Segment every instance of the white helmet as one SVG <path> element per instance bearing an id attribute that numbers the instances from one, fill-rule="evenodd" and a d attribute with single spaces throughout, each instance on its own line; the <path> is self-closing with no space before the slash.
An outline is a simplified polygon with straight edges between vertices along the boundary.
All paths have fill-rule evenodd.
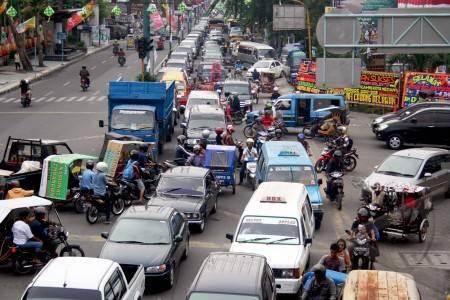
<path id="1" fill-rule="evenodd" d="M 204 139 L 208 139 L 210 135 L 210 130 L 206 129 L 205 128 L 202 132 L 202 136 Z"/>
<path id="2" fill-rule="evenodd" d="M 246 141 L 247 144 L 252 143 L 250 144 L 254 144 L 254 140 L 252 138 L 248 138 Z"/>
<path id="3" fill-rule="evenodd" d="M 96 165 L 96 169 L 101 172 L 107 172 L 105 171 L 109 168 L 108 167 L 107 163 L 103 162 L 98 162 Z"/>
<path id="4" fill-rule="evenodd" d="M 276 85 L 273 89 L 273 91 L 278 91 L 279 89 Z"/>

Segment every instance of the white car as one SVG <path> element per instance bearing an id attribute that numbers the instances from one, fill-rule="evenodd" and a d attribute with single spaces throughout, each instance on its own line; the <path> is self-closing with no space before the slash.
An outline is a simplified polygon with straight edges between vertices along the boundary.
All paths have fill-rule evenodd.
<path id="1" fill-rule="evenodd" d="M 190 109 L 195 105 L 210 105 L 216 108 L 220 108 L 220 104 L 219 97 L 218 93 L 215 91 L 194 90 L 190 92 L 186 105 L 185 114 L 184 113 L 186 121 L 187 120 L 189 119 Z"/>
<path id="2" fill-rule="evenodd" d="M 232 241 L 230 252 L 254 253 L 265 256 L 270 266 L 273 270 L 277 287 L 277 294 L 297 294 L 301 285 L 301 278 L 307 267 L 309 261 L 310 249 L 314 232 L 314 218 L 307 191 L 304 185 L 299 183 L 277 182 L 262 182 L 248 203 L 240 219 L 239 224 L 234 235 L 228 233 L 226 237 Z"/>
<path id="3" fill-rule="evenodd" d="M 279 78 L 284 77 L 288 74 L 289 74 L 287 66 L 283 65 L 280 61 L 276 60 L 261 60 L 257 62 L 254 65 L 248 69 L 246 76 L 248 77 L 252 77 L 252 73 L 255 68 L 259 72 L 263 71 L 264 72 L 272 72 L 274 73 L 276 78 Z"/>

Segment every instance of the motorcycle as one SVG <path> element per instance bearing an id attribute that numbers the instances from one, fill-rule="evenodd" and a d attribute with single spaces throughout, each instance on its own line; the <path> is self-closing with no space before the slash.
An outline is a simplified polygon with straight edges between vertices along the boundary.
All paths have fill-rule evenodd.
<path id="1" fill-rule="evenodd" d="M 81 87 L 83 92 L 87 91 L 87 90 L 89 86 L 87 78 L 81 78 Z"/>
<path id="2" fill-rule="evenodd" d="M 44 248 L 40 253 L 36 254 L 34 249 L 23 249 L 13 244 L 10 244 L 8 252 L 12 262 L 12 266 L 15 273 L 23 275 L 33 273 L 41 266 L 33 262 L 33 258 L 37 258 L 45 264 L 57 255 Z M 58 246 L 63 244 L 63 247 L 59 253 L 59 256 L 71 256 L 84 257 L 85 255 L 83 249 L 78 245 L 72 245 L 68 243 L 68 234 L 62 226 L 52 226 L 49 227 L 49 235 L 53 241 L 56 241 Z"/>
<path id="3" fill-rule="evenodd" d="M 244 116 L 243 112 L 239 110 L 237 111 L 232 111 L 231 114 L 232 121 L 233 125 L 238 125 L 242 124 Z"/>
<path id="4" fill-rule="evenodd" d="M 283 121 L 275 121 L 273 126 L 269 127 L 266 132 L 273 132 L 275 133 L 277 138 L 280 139 L 283 135 L 288 133 L 288 131 Z M 248 138 L 256 138 L 259 132 L 255 129 L 256 122 L 254 122 L 250 124 L 245 126 L 243 130 L 244 136 Z"/>
<path id="5" fill-rule="evenodd" d="M 106 208 L 105 201 L 98 197 L 99 196 L 91 195 L 87 201 L 86 219 L 89 224 L 95 224 L 99 219 L 103 214 L 106 218 Z M 115 184 L 111 183 L 108 183 L 107 196 L 111 202 L 111 213 L 115 215 L 121 215 L 125 208 L 125 204 L 124 200 L 119 197 L 120 193 L 119 187 Z"/>
<path id="6" fill-rule="evenodd" d="M 176 158 L 178 159 L 170 160 L 165 160 L 162 165 L 163 171 L 165 171 L 169 169 L 171 169 L 178 166 L 185 166 L 186 162 L 186 159 L 182 158 Z"/>
<path id="7" fill-rule="evenodd" d="M 21 96 L 21 104 L 25 109 L 25 107 L 29 107 L 31 103 L 31 91 L 28 90 L 26 93 L 22 93 Z"/>
<path id="8" fill-rule="evenodd" d="M 352 265 L 352 270 L 372 270 L 374 269 L 373 265 L 373 261 L 370 256 L 371 241 L 366 234 L 357 234 L 356 237 L 350 239 L 354 244 L 351 250 L 350 257 Z M 349 230 L 345 230 L 347 234 L 351 235 L 351 232 Z"/>
<path id="9" fill-rule="evenodd" d="M 344 174 L 341 172 L 334 172 L 330 174 L 329 175 L 329 179 L 327 180 L 331 180 L 331 191 L 327 191 L 327 193 L 331 201 L 336 202 L 338 210 L 342 210 L 342 204 L 344 193 L 344 183 L 343 178 L 342 178 Z"/>
<path id="10" fill-rule="evenodd" d="M 126 60 L 125 56 L 119 56 L 118 58 L 118 62 L 121 67 L 123 67 L 126 62 Z"/>
<path id="11" fill-rule="evenodd" d="M 118 55 L 119 50 L 119 46 L 118 44 L 114 44 L 113 47 L 113 55 L 116 56 Z"/>
<path id="12" fill-rule="evenodd" d="M 337 148 L 332 142 L 328 142 L 324 148 L 321 153 L 321 155 L 318 159 L 315 164 L 315 170 L 319 173 L 325 170 L 327 165 L 329 161 L 333 156 L 334 153 Z M 342 160 L 343 166 L 344 164 L 345 171 L 351 172 L 356 168 L 358 155 L 355 148 L 354 148 L 349 151 L 344 153 Z"/>
<path id="13" fill-rule="evenodd" d="M 256 175 L 257 163 L 257 159 L 249 159 L 246 163 L 246 168 L 244 173 L 244 177 L 246 181 L 251 187 L 253 191 L 256 189 Z"/>

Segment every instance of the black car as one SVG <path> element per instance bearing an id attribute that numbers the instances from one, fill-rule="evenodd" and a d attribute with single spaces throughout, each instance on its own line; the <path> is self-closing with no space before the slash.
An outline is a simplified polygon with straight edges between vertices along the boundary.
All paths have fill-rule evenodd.
<path id="1" fill-rule="evenodd" d="M 423 144 L 446 145 L 450 146 L 450 107 L 432 107 L 430 108 L 425 108 L 415 112 L 401 119 L 395 119 L 385 122 L 378 126 L 376 133 L 377 138 L 386 142 L 387 146 L 391 149 L 396 150 L 402 148 L 404 144 Z"/>
<path id="2" fill-rule="evenodd" d="M 181 123 L 181 127 L 183 128 L 183 134 L 187 137 L 185 148 L 190 151 L 194 145 L 198 144 L 202 136 L 202 132 L 206 129 L 210 131 L 210 135 L 207 143 L 215 144 L 215 137 L 214 130 L 218 127 L 226 129 L 226 124 L 225 115 L 223 109 L 219 108 L 209 105 L 194 105 L 190 110 L 189 114 L 189 118 L 186 123 Z"/>
<path id="3" fill-rule="evenodd" d="M 395 112 L 388 113 L 374 119 L 371 125 L 372 130 L 375 134 L 378 127 L 385 122 L 395 119 L 401 119 L 406 117 L 422 109 L 432 107 L 450 107 L 450 102 L 429 102 L 423 102 L 414 104 L 403 108 Z"/>
<path id="4" fill-rule="evenodd" d="M 189 225 L 195 226 L 198 232 L 203 232 L 209 215 L 215 213 L 217 209 L 217 199 L 219 190 L 219 186 L 209 169 L 189 166 L 183 166 L 170 169 L 163 173 L 157 187 L 156 194 L 149 202 L 153 205 L 162 205 L 172 207 L 184 213 L 188 220 Z"/>
<path id="5" fill-rule="evenodd" d="M 276 287 L 274 275 L 264 256 L 246 253 L 216 252 L 218 253 L 212 253 L 205 259 L 196 276 L 186 297 L 186 300 L 217 299 L 225 299 L 230 300 L 237 299 L 255 299 L 274 300 L 277 298 L 276 293 Z"/>
<path id="6" fill-rule="evenodd" d="M 249 82 L 245 80 L 227 80 L 223 82 L 222 89 L 222 97 L 225 97 L 225 93 L 231 93 L 229 94 L 237 93 L 240 101 L 240 105 L 242 110 L 245 111 L 252 111 L 252 106 L 251 87 Z"/>
<path id="7" fill-rule="evenodd" d="M 125 211 L 116 222 L 110 233 L 104 232 L 100 235 L 104 238 L 107 239 L 100 253 L 99 257 L 113 260 L 121 264 L 136 265 L 142 264 L 145 268 L 146 284 L 146 289 L 149 290 L 161 286 L 161 282 L 166 287 L 170 289 L 174 285 L 175 269 L 179 267 L 182 260 L 187 258 L 189 247 L 190 234 L 186 217 L 175 209 L 170 207 L 149 205 L 151 206 L 134 206 Z"/>

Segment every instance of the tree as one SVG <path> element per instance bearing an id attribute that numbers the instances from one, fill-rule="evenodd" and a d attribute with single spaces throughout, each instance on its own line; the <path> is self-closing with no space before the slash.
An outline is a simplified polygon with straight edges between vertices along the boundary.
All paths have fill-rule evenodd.
<path id="1" fill-rule="evenodd" d="M 390 64 L 398 62 L 409 65 L 411 69 L 419 72 L 432 71 L 438 66 L 443 65 L 450 66 L 450 54 L 398 54 L 390 56 L 388 61 Z"/>
<path id="2" fill-rule="evenodd" d="M 23 70 L 28 71 L 33 71 L 33 68 L 31 62 L 28 57 L 26 52 L 26 48 L 24 35 L 17 32 L 15 24 L 13 19 L 9 16 L 7 17 L 12 34 L 13 34 L 16 45 L 16 51 L 19 55 L 21 62 Z"/>
<path id="3" fill-rule="evenodd" d="M 43 11 L 48 5 L 48 1 L 36 0 L 24 0 L 23 3 L 24 7 L 22 10 L 23 15 L 28 18 L 34 16 L 36 21 L 37 28 L 35 29 L 37 38 L 36 45 L 38 57 L 38 61 L 39 67 L 45 67 L 44 62 L 44 56 L 42 44 L 43 42 L 41 38 L 41 34 L 37 31 L 41 23 L 41 19 Z"/>

